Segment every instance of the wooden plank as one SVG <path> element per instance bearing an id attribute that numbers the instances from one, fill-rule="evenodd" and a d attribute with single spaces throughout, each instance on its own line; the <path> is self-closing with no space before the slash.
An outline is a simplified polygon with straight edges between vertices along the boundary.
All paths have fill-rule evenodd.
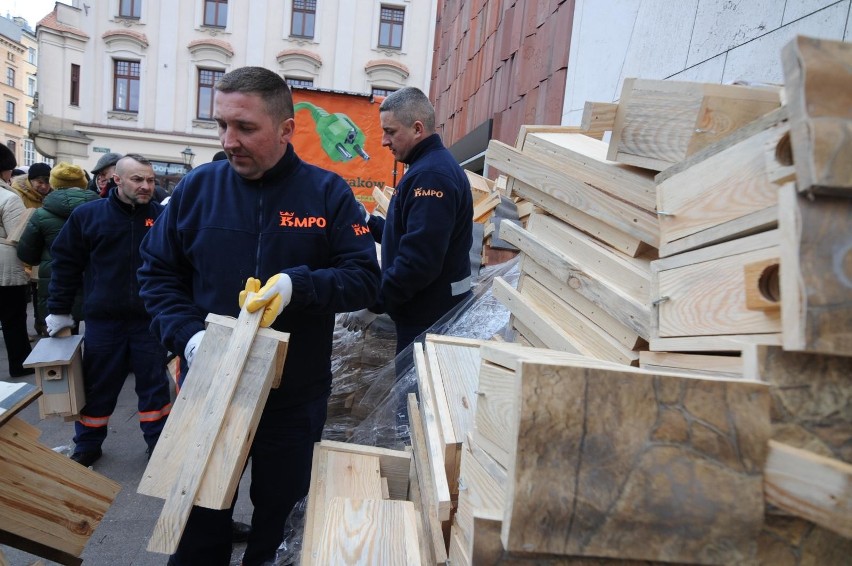
<path id="1" fill-rule="evenodd" d="M 430 547 L 432 556 L 437 564 L 444 564 L 447 559 L 447 550 L 442 533 L 437 501 L 431 494 L 435 492 L 434 480 L 431 466 L 429 462 L 429 454 L 425 436 L 426 435 L 415 393 L 410 393 L 407 398 L 407 404 L 409 419 L 409 427 L 413 452 L 413 461 L 416 474 L 416 482 L 412 480 L 412 485 L 416 484 L 420 495 L 421 513 L 427 536 L 426 544 Z"/>
<path id="2" fill-rule="evenodd" d="M 719 564 L 753 560 L 756 550 L 755 540 L 763 524 L 763 473 L 770 431 L 768 386 L 759 382 L 657 374 L 624 366 L 618 369 L 594 368 L 581 362 L 574 365 L 520 361 L 518 375 L 518 427 L 508 471 L 509 482 L 501 536 L 504 548 L 512 552 L 539 552 L 630 559 Z"/>
<path id="3" fill-rule="evenodd" d="M 584 316 L 592 321 L 610 336 L 615 339 L 628 350 L 640 349 L 648 343 L 634 330 L 625 325 L 592 301 L 588 299 L 566 283 L 558 279 L 548 270 L 537 263 L 529 256 L 525 254 L 521 258 L 521 273 L 528 275 L 543 285 Z"/>
<path id="4" fill-rule="evenodd" d="M 552 133 L 569 134 L 573 133 L 577 134 L 590 135 L 581 127 L 575 126 L 553 125 L 535 125 L 525 124 L 520 126 L 518 133 L 516 137 L 515 147 L 520 150 L 525 149 L 525 145 L 527 140 L 527 136 L 531 134 Z M 601 138 L 598 136 L 592 135 L 591 137 Z"/>
<path id="5" fill-rule="evenodd" d="M 474 417 L 476 409 L 476 393 L 478 382 L 478 373 L 480 364 L 478 343 L 474 346 L 457 344 L 453 345 L 432 341 L 432 335 L 427 335 L 425 343 L 427 350 L 434 350 L 438 362 L 441 369 L 442 383 L 449 406 L 450 414 L 459 444 L 473 428 Z"/>
<path id="6" fill-rule="evenodd" d="M 70 558 L 80 556 L 84 548 L 121 488 L 119 484 L 73 461 L 38 442 L 40 430 L 17 417 L 12 417 L 0 427 L 0 515 L 2 519 L 3 542 L 53 560 L 59 559 L 64 563 L 74 563 Z"/>
<path id="7" fill-rule="evenodd" d="M 641 303 L 608 281 L 601 280 L 595 273 L 589 272 L 587 266 L 580 264 L 576 259 L 569 256 L 561 249 L 541 237 L 508 222 L 502 232 L 502 237 L 519 248 L 537 264 L 549 271 L 558 280 L 566 284 L 588 300 L 597 305 L 622 324 L 646 339 L 650 336 L 651 311 L 647 302 Z"/>
<path id="8" fill-rule="evenodd" d="M 263 313 L 263 308 L 251 314 L 243 308 L 235 328 L 224 351 L 227 355 L 215 372 L 216 377 L 202 404 L 201 419 L 197 424 L 193 440 L 184 456 L 175 480 L 172 484 L 148 545 L 148 551 L 171 554 L 176 550 L 209 462 L 212 451 L 220 432 L 220 427 L 242 374 Z M 192 369 L 186 378 L 192 379 Z"/>
<path id="9" fill-rule="evenodd" d="M 563 252 L 577 265 L 579 265 L 592 276 L 619 290 L 640 304 L 647 304 L 649 300 L 650 286 L 650 261 L 642 258 L 632 258 L 614 251 L 598 243 L 567 224 L 549 216 L 534 214 L 527 221 L 527 231 Z"/>
<path id="10" fill-rule="evenodd" d="M 419 409 L 424 433 L 423 440 L 427 456 L 423 463 L 430 471 L 432 492 L 423 493 L 424 498 L 432 498 L 436 506 L 436 510 L 439 520 L 446 521 L 450 519 L 451 503 L 451 498 L 441 437 L 433 404 L 433 398 L 424 351 L 420 343 L 414 342 L 413 347 L 414 362 L 416 370 L 420 395 Z"/>
<path id="11" fill-rule="evenodd" d="M 440 443 L 448 486 L 450 491 L 451 498 L 457 495 L 458 491 L 457 479 L 461 446 L 463 435 L 458 433 L 453 417 L 453 412 L 448 399 L 441 367 L 435 345 L 426 341 L 423 346 L 428 369 L 425 378 L 429 380 L 428 387 L 421 387 L 421 392 L 428 392 L 431 396 L 431 403 L 435 410 L 436 419 L 441 437 Z M 448 376 L 448 380 L 455 377 Z"/>
<path id="12" fill-rule="evenodd" d="M 478 510 L 490 510 L 502 513 L 503 502 L 505 497 L 504 490 L 504 485 L 499 484 L 497 480 L 489 474 L 487 470 L 473 454 L 470 446 L 467 442 L 462 453 L 460 479 L 465 487 L 459 494 L 458 510 L 455 516 L 455 523 L 452 530 L 460 530 L 464 537 L 465 542 L 471 540 L 473 533 L 473 514 Z M 491 458 L 480 449 L 480 458 Z M 497 463 L 492 460 L 492 466 L 499 467 Z"/>
<path id="13" fill-rule="evenodd" d="M 661 171 L 722 138 L 739 128 L 780 106 L 778 90 L 718 84 L 655 80 L 626 79 L 623 84 L 607 158 L 611 160 Z"/>
<path id="14" fill-rule="evenodd" d="M 654 247 L 659 246 L 659 225 L 655 215 L 612 197 L 582 182 L 566 177 L 562 171 L 496 140 L 491 140 L 486 151 L 486 162 L 507 174 L 535 187 L 541 191 L 593 217 Z"/>
<path id="15" fill-rule="evenodd" d="M 599 359 L 630 365 L 638 365 L 638 353 L 624 346 L 598 326 L 593 320 L 589 319 L 535 279 L 524 274 L 519 282 L 519 290 L 522 295 L 550 314 L 552 320 L 570 335 L 580 354 Z"/>
<path id="16" fill-rule="evenodd" d="M 791 139 L 799 191 L 810 191 L 820 194 L 833 194 L 852 197 L 852 123 L 852 47 L 845 42 L 797 36 L 782 49 L 782 56 L 787 104 L 790 109 Z"/>
<path id="17" fill-rule="evenodd" d="M 475 420 L 474 441 L 505 469 L 508 465 L 509 461 L 508 449 L 513 431 L 515 422 L 512 416 L 514 414 L 515 372 L 490 363 L 482 362 L 479 374 L 479 396 Z"/>
<path id="18" fill-rule="evenodd" d="M 390 498 L 403 500 L 407 498 L 411 460 L 410 452 L 379 447 L 348 443 L 329 440 L 321 440 L 320 445 L 325 449 L 340 452 L 351 452 L 364 455 L 376 456 L 379 460 L 382 477 L 387 479 Z"/>
<path id="19" fill-rule="evenodd" d="M 780 312 L 747 310 L 744 266 L 751 263 L 779 257 L 778 232 L 773 231 L 651 262 L 653 294 L 658 302 L 656 317 L 652 317 L 652 339 L 697 336 L 734 336 L 776 333 L 781 331 Z"/>
<path id="20" fill-rule="evenodd" d="M 34 385 L 25 382 L 15 383 L 0 381 L 0 427 L 4 424 L 24 408 L 41 395 L 41 390 Z"/>
<path id="21" fill-rule="evenodd" d="M 737 378 L 743 377 L 744 373 L 742 356 L 736 356 L 676 353 L 643 351 L 639 353 L 640 367 L 650 371 L 672 371 L 712 377 Z M 758 380 L 753 375 L 750 379 Z"/>
<path id="22" fill-rule="evenodd" d="M 231 505 L 251 444 L 251 439 L 261 416 L 269 390 L 281 376 L 290 335 L 263 327 L 258 332 L 251 347 L 243 374 L 253 377 L 239 380 L 231 403 L 227 407 L 218 442 L 214 445 L 209 464 L 202 478 L 195 504 L 214 509 L 226 508 Z M 202 417 L 201 413 L 207 393 L 217 380 L 216 367 L 222 362 L 236 319 L 210 314 L 207 318 L 207 328 L 193 368 L 181 388 L 160 438 L 137 488 L 138 493 L 165 499 L 183 458 L 194 438 L 193 431 Z"/>
<path id="23" fill-rule="evenodd" d="M 765 470 L 765 490 L 767 503 L 826 528 L 847 538 L 852 538 L 852 465 L 771 440 Z"/>
<path id="24" fill-rule="evenodd" d="M 780 285 L 781 295 L 784 345 L 785 349 L 848 356 L 852 354 L 852 260 L 852 200 L 828 195 L 820 195 L 812 200 L 805 195 L 797 194 L 791 183 L 779 188 L 779 209 L 780 255 L 782 264 Z"/>
<path id="25" fill-rule="evenodd" d="M 384 564 L 390 566 L 416 566 L 421 565 L 414 507 L 411 502 L 403 501 L 362 499 L 335 497 L 329 502 L 322 533 L 319 538 L 317 564 L 329 565 Z"/>
<path id="26" fill-rule="evenodd" d="M 515 180 L 513 186 L 513 194 L 532 202 L 554 216 L 570 224 L 576 228 L 596 238 L 614 249 L 632 257 L 642 254 L 650 248 L 639 239 L 615 228 L 608 224 L 589 215 L 582 211 L 571 206 L 563 201 L 519 180 Z"/>
<path id="27" fill-rule="evenodd" d="M 519 320 L 513 316 L 510 319 L 511 328 L 514 329 L 514 341 L 522 345 L 540 348 L 547 348 L 546 344 L 536 336 L 534 332 Z"/>
<path id="28" fill-rule="evenodd" d="M 494 181 L 468 170 L 464 170 L 472 189 L 476 192 L 488 194 L 494 192 Z"/>
<path id="29" fill-rule="evenodd" d="M 315 558 L 313 550 L 316 544 L 316 534 L 319 529 L 317 525 L 322 523 L 319 519 L 323 511 L 322 506 L 326 500 L 325 492 L 327 483 L 327 464 L 328 450 L 321 448 L 320 443 L 315 443 L 312 455 L 312 461 L 311 476 L 306 506 L 305 523 L 303 531 L 302 550 L 300 560 L 301 566 L 312 566 Z"/>
<path id="30" fill-rule="evenodd" d="M 602 136 L 607 131 L 612 131 L 615 121 L 618 104 L 614 103 L 597 102 L 587 101 L 584 105 L 584 109 L 581 121 L 581 129 L 589 135 Z"/>
<path id="31" fill-rule="evenodd" d="M 657 185 L 658 207 L 660 211 L 661 249 L 681 239 L 723 226 L 736 229 L 736 232 L 724 234 L 725 239 L 732 239 L 752 230 L 764 221 L 759 212 L 777 205 L 777 187 L 767 176 L 767 156 L 774 156 L 776 146 L 789 130 L 787 124 L 782 122 L 757 133 L 703 160 L 689 159 L 690 165 L 679 173 L 671 175 Z M 693 247 L 700 247 L 707 239 L 694 238 Z M 718 229 L 710 233 L 715 241 L 721 241 Z"/>
<path id="32" fill-rule="evenodd" d="M 372 195 L 376 203 L 375 207 L 375 211 L 384 216 L 387 216 L 387 212 L 389 207 L 390 200 L 380 188 L 376 187 L 372 190 Z"/>
<path id="33" fill-rule="evenodd" d="M 418 534 L 421 541 L 420 550 L 422 563 L 432 565 L 437 564 L 433 547 L 434 543 L 431 536 L 431 532 L 436 532 L 432 529 L 427 529 L 427 521 L 424 517 L 425 514 L 417 476 L 416 472 L 414 459 L 412 457 L 409 475 L 409 492 L 407 500 L 411 501 L 414 505 L 417 515 L 417 522 Z M 437 531 L 440 532 L 440 524 L 437 520 L 437 517 L 433 517 L 435 522 Z M 444 543 L 441 539 L 441 547 Z"/>
<path id="34" fill-rule="evenodd" d="M 778 209 L 777 205 L 760 210 L 682 238 L 669 243 L 661 243 L 659 254 L 660 258 L 672 256 L 697 249 L 768 231 L 775 230 L 778 226 Z"/>
<path id="35" fill-rule="evenodd" d="M 524 153 L 549 164 L 575 179 L 588 184 L 616 198 L 627 202 L 651 213 L 656 211 L 657 200 L 653 172 L 646 170 L 607 160 L 607 144 L 582 134 L 539 133 L 527 136 Z"/>

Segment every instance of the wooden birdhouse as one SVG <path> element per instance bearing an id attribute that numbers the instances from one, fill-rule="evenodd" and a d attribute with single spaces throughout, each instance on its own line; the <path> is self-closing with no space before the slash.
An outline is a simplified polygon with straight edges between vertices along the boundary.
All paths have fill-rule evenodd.
<path id="1" fill-rule="evenodd" d="M 36 384 L 42 389 L 43 395 L 38 399 L 40 417 L 61 416 L 68 420 L 75 420 L 85 403 L 81 347 L 82 335 L 48 338 L 39 340 L 23 365 L 27 367 L 35 368 Z"/>

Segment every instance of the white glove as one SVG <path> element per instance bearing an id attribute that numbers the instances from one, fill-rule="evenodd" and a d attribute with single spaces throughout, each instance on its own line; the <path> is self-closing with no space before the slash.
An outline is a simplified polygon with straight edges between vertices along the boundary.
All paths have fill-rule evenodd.
<path id="1" fill-rule="evenodd" d="M 249 312 L 254 312 L 261 308 L 265 308 L 261 323 L 261 327 L 269 327 L 275 320 L 289 303 L 292 297 L 292 282 L 290 276 L 283 273 L 279 273 L 269 278 L 264 286 L 259 289 L 254 296 L 247 301 L 244 306 Z"/>
<path id="2" fill-rule="evenodd" d="M 378 316 L 378 314 L 372 312 L 368 309 L 363 309 L 358 311 L 347 313 L 344 316 L 341 321 L 341 325 L 351 332 L 366 330 Z"/>
<path id="3" fill-rule="evenodd" d="M 59 333 L 63 328 L 72 328 L 75 323 L 73 317 L 69 314 L 50 314 L 46 316 L 45 321 L 47 328 L 48 334 L 52 337 Z"/>
<path id="4" fill-rule="evenodd" d="M 365 223 L 369 223 L 369 222 L 371 215 L 366 209 L 363 204 L 359 202 L 358 204 L 359 204 L 361 210 L 364 215 Z"/>
<path id="5" fill-rule="evenodd" d="M 205 329 L 195 333 L 188 341 L 184 351 L 184 358 L 187 364 L 187 367 L 191 366 L 192 362 L 205 333 Z"/>

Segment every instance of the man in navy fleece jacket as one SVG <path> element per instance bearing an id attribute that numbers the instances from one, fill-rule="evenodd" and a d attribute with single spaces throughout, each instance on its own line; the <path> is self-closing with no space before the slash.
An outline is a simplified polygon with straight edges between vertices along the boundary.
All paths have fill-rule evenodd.
<path id="1" fill-rule="evenodd" d="M 397 160 L 409 166 L 391 198 L 386 220 L 376 216 L 367 215 L 368 225 L 376 241 L 381 243 L 382 277 L 379 301 L 367 309 L 347 314 L 342 322 L 349 330 L 363 330 L 370 325 L 378 313 L 387 312 L 396 325 L 398 354 L 434 323 L 471 293 L 469 250 L 472 244 L 473 207 L 470 186 L 467 177 L 435 132 L 435 111 L 427 96 L 417 88 L 409 87 L 391 93 L 380 105 L 380 118 L 384 134 L 382 144 L 390 149 Z"/>
<path id="2" fill-rule="evenodd" d="M 342 177 L 301 161 L 290 143 L 295 126 L 292 96 L 285 82 L 271 70 L 248 66 L 227 73 L 215 86 L 214 113 L 221 143 L 228 159 L 203 165 L 190 172 L 177 186 L 165 211 L 142 244 L 143 265 L 139 272 L 142 299 L 153 318 L 152 329 L 164 345 L 190 363 L 202 336 L 207 313 L 238 316 L 240 293 L 252 277 L 267 282 L 258 292 L 260 302 L 245 305 L 250 310 L 264 308 L 264 324 L 291 334 L 281 387 L 270 392 L 251 447 L 252 471 L 250 494 L 253 505 L 252 529 L 242 563 L 249 566 L 272 562 L 284 533 L 284 523 L 292 508 L 309 490 L 313 443 L 320 440 L 331 383 L 331 351 L 335 313 L 366 307 L 375 302 L 380 276 L 373 243 L 351 190 Z M 194 507 L 170 565 L 228 565 L 231 553 L 231 518 L 234 509 L 216 510 Z"/>

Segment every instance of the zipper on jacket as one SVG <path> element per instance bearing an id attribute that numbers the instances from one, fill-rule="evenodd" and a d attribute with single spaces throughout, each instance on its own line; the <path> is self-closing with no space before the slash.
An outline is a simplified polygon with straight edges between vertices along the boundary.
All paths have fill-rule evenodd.
<path id="1" fill-rule="evenodd" d="M 257 218 L 258 224 L 258 233 L 256 251 L 256 261 L 254 273 L 251 276 L 261 277 L 260 269 L 261 265 L 261 251 L 263 232 L 263 182 L 259 183 L 258 201 L 258 214 Z M 261 285 L 265 284 L 265 281 L 261 281 Z"/>

